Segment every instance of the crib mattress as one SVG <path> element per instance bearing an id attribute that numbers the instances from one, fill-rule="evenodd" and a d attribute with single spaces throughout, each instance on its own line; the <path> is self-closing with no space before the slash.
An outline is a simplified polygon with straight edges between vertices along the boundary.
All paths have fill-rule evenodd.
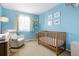
<path id="1" fill-rule="evenodd" d="M 40 37 L 40 40 L 46 43 L 55 47 L 56 47 L 56 38 L 46 37 Z M 64 44 L 64 41 L 62 40 L 58 40 L 58 47 Z"/>

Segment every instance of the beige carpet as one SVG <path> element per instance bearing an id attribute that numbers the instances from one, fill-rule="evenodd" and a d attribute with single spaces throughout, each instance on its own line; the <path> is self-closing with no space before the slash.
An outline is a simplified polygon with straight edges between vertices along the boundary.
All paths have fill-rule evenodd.
<path id="1" fill-rule="evenodd" d="M 22 47 L 18 49 L 14 49 L 10 50 L 12 51 L 11 56 L 56 56 L 55 52 L 54 52 L 51 50 L 41 45 L 38 45 L 37 41 L 32 41 L 28 42 L 25 42 L 25 45 Z M 69 56 L 70 54 L 69 53 L 65 51 L 66 52 L 64 52 L 61 54 L 59 55 L 64 56 L 62 55 L 66 56 Z"/>

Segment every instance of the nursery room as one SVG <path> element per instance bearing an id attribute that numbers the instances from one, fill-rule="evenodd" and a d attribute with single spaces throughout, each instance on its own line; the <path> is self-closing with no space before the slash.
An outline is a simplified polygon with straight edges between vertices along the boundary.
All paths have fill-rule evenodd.
<path id="1" fill-rule="evenodd" d="M 79 51 L 78 53 L 79 46 L 78 48 L 79 44 L 79 26 L 78 28 L 79 22 L 79 3 L 0 3 L 0 56 L 79 56 Z"/>

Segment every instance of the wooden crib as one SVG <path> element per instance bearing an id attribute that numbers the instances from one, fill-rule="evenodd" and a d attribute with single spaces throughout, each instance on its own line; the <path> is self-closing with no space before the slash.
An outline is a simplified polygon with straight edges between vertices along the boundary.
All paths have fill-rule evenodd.
<path id="1" fill-rule="evenodd" d="M 41 44 L 51 49 L 56 52 L 56 55 L 58 55 L 65 50 L 66 46 L 66 32 L 52 32 L 45 31 L 37 33 L 38 44 Z"/>

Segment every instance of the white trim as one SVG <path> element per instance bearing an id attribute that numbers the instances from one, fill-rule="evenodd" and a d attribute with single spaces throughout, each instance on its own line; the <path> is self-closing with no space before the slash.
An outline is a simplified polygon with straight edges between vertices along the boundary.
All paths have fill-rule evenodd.
<path id="1" fill-rule="evenodd" d="M 71 50 L 67 49 L 66 50 L 66 51 L 71 52 Z"/>
<path id="2" fill-rule="evenodd" d="M 27 40 L 23 40 L 26 42 L 32 41 L 36 41 L 36 39 L 31 39 Z"/>

